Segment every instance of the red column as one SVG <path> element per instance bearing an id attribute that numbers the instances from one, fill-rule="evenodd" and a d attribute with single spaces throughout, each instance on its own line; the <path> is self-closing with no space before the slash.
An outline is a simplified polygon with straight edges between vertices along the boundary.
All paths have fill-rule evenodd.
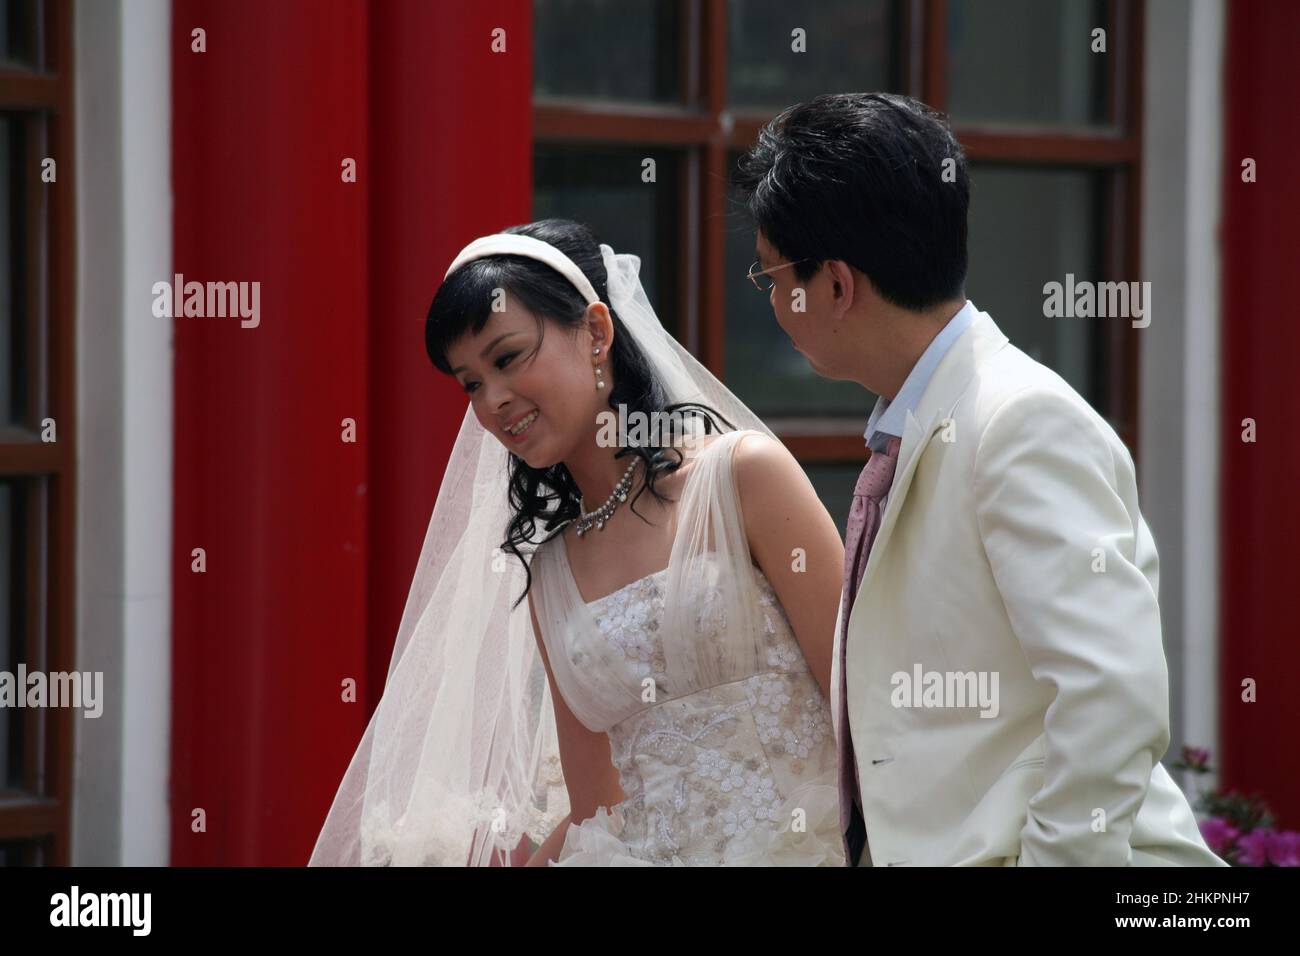
<path id="1" fill-rule="evenodd" d="M 1300 320 L 1296 316 L 1294 282 L 1300 255 L 1300 182 L 1293 158 L 1300 154 L 1300 127 L 1285 118 L 1300 99 L 1300 77 L 1295 68 L 1295 43 L 1300 34 L 1300 4 L 1235 2 L 1227 5 L 1223 226 L 1222 431 L 1221 765 L 1225 784 L 1245 792 L 1258 791 L 1274 809 L 1284 828 L 1300 828 L 1300 767 L 1295 740 L 1300 728 L 1300 632 L 1294 599 L 1300 587 L 1300 399 L 1296 378 L 1300 359 Z M 1257 442 L 1244 444 L 1242 421 L 1249 418 L 1257 422 Z M 1243 679 L 1256 681 L 1258 702 L 1242 702 Z M 1257 182 L 1242 182 L 1242 161 L 1255 159 Z"/>
<path id="2" fill-rule="evenodd" d="M 517 0 L 491 13 L 457 4 L 452 22 L 439 15 L 442 4 L 228 0 L 176 0 L 173 16 L 174 268 L 188 280 L 260 282 L 260 325 L 243 329 L 238 318 L 176 317 L 173 612 L 172 859 L 175 864 L 301 864 L 306 860 L 337 785 L 373 708 L 443 467 L 463 414 L 464 397 L 433 371 L 423 354 L 422 323 L 427 304 L 451 256 L 468 238 L 528 218 L 531 176 L 529 4 Z M 507 29 L 507 54 L 490 54 L 490 29 Z M 358 683 L 358 703 L 341 702 L 341 682 L 350 676 Z M 206 573 L 191 571 L 193 548 L 206 550 Z M 343 159 L 357 162 L 357 183 L 342 182 Z M 190 50 L 195 28 L 206 31 L 206 53 Z M 356 443 L 342 441 L 344 418 L 356 420 Z M 196 809 L 206 816 L 206 833 L 193 830 Z"/>
<path id="3" fill-rule="evenodd" d="M 465 392 L 431 366 L 424 349 L 424 320 L 432 298 L 456 253 L 472 239 L 529 220 L 532 200 L 531 0 L 489 4 L 445 4 L 403 0 L 385 5 L 371 17 L 371 265 L 371 486 L 384 494 L 372 500 L 370 538 L 371 682 L 382 687 L 407 593 L 444 467 L 467 407 Z M 492 30 L 505 29 L 505 53 L 492 53 Z"/>

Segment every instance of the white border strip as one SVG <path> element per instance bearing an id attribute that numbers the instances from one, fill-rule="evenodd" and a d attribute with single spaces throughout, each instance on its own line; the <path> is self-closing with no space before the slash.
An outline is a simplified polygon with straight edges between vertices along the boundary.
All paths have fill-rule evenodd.
<path id="1" fill-rule="evenodd" d="M 1223 0 L 1194 0 L 1190 8 L 1187 112 L 1186 255 L 1186 369 L 1184 377 L 1184 457 L 1185 493 L 1183 523 L 1185 561 L 1183 714 L 1188 742 L 1203 741 L 1214 750 L 1214 764 L 1219 763 L 1218 704 L 1220 453 L 1220 250 L 1218 235 L 1221 213 L 1224 14 Z"/>

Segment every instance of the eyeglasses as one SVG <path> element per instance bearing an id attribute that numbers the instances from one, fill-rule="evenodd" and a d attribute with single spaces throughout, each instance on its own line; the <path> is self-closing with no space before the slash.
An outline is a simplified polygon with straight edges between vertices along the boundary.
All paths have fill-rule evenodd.
<path id="1" fill-rule="evenodd" d="M 766 270 L 759 270 L 760 263 L 757 259 L 753 262 L 748 272 L 747 276 L 759 291 L 766 293 L 770 292 L 774 285 L 774 280 L 767 274 L 769 273 L 810 260 L 806 258 L 792 262 L 784 263 Z"/>

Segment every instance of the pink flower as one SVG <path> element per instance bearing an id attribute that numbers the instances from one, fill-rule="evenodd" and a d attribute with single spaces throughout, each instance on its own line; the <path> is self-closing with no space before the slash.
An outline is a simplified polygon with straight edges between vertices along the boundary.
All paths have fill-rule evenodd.
<path id="1" fill-rule="evenodd" d="M 1275 835 L 1270 829 L 1255 829 L 1241 836 L 1237 843 L 1239 865 L 1258 867 L 1268 865 L 1269 850 Z"/>
<path id="2" fill-rule="evenodd" d="M 1293 867 L 1300 866 L 1300 832 L 1294 831 L 1272 832 L 1267 847 L 1268 861 L 1276 866 L 1284 866 Z"/>
<path id="3" fill-rule="evenodd" d="M 1218 817 L 1211 817 L 1199 822 L 1199 827 L 1202 835 L 1210 849 L 1217 854 L 1222 855 L 1231 849 L 1240 834 L 1239 830 L 1224 820 Z"/>
<path id="4" fill-rule="evenodd" d="M 1207 767 L 1210 759 L 1210 753 L 1208 749 L 1188 746 L 1184 746 L 1182 750 L 1182 761 L 1188 765 L 1191 769 L 1202 769 Z"/>

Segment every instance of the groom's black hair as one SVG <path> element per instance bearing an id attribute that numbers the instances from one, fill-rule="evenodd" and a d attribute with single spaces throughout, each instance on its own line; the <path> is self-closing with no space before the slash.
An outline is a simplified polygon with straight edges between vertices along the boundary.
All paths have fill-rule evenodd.
<path id="1" fill-rule="evenodd" d="M 792 267 L 800 282 L 808 280 L 827 260 L 842 260 L 866 275 L 884 300 L 918 312 L 949 299 L 963 298 L 967 263 L 967 222 L 969 182 L 966 158 L 942 114 L 907 96 L 877 93 L 825 94 L 783 111 L 761 129 L 757 144 L 740 160 L 734 182 L 749 215 L 766 239 L 787 261 L 809 260 Z"/>

